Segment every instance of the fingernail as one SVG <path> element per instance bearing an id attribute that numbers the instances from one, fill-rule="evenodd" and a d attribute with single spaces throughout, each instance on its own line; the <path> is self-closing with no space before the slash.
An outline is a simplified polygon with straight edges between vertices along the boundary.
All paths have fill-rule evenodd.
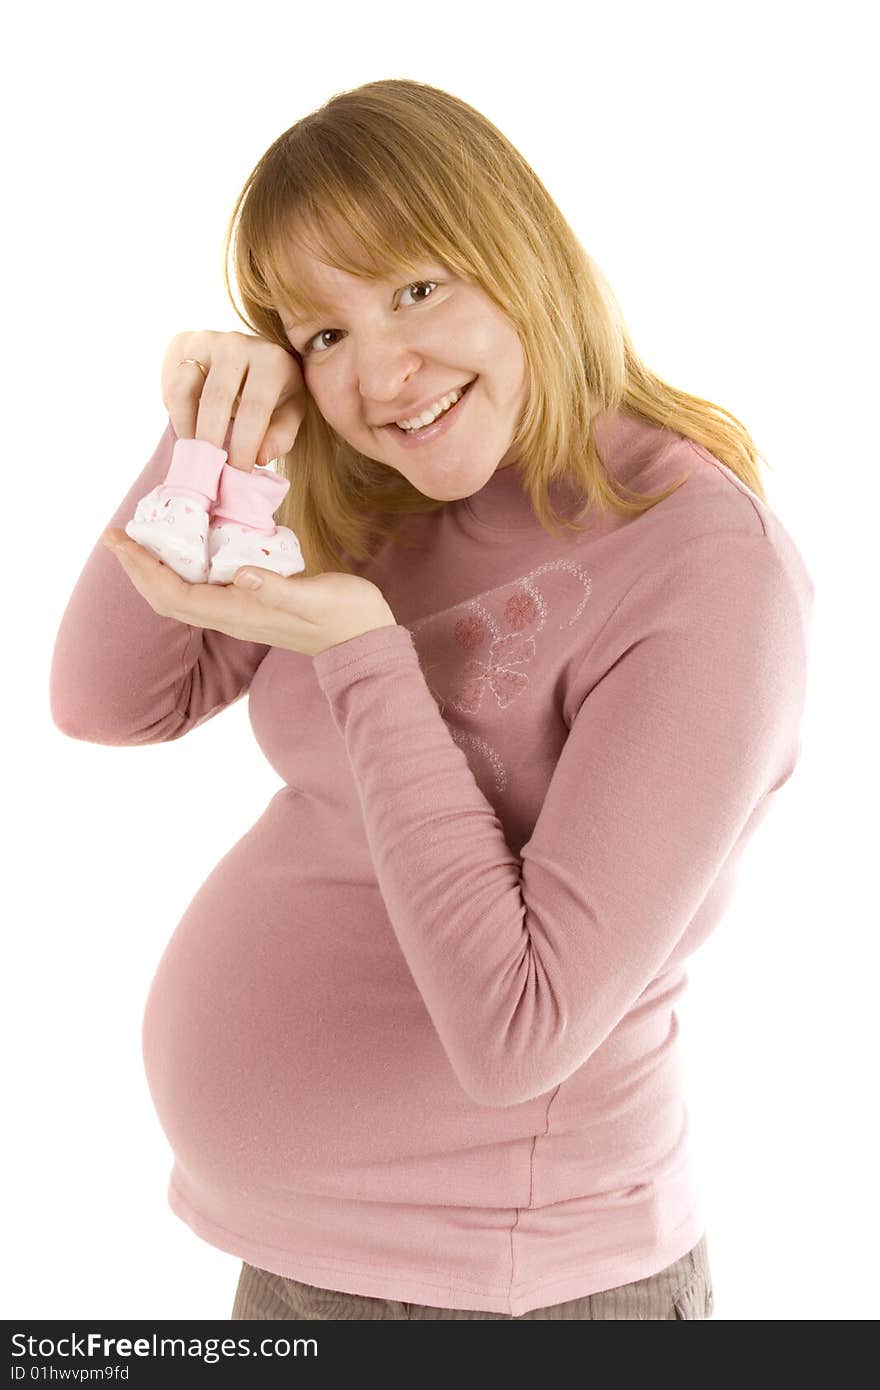
<path id="1" fill-rule="evenodd" d="M 250 589 L 258 589 L 262 584 L 262 579 L 256 575 L 250 572 L 244 572 L 235 578 L 234 583 L 240 586 Z"/>

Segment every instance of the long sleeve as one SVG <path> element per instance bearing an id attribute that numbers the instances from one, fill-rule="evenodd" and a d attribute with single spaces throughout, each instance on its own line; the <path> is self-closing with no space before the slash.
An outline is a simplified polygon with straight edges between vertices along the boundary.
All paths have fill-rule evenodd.
<path id="1" fill-rule="evenodd" d="M 357 786 L 373 864 L 394 933 L 461 1087 L 484 1106 L 512 1106 L 549 1091 L 586 1062 L 668 962 L 765 797 L 789 777 L 797 759 L 807 666 L 810 600 L 765 535 L 726 530 L 692 538 L 628 587 L 575 669 L 564 705 L 569 731 L 532 834 L 517 858 L 425 681 L 411 633 L 401 625 L 374 630 L 316 655 L 313 665 L 344 743 Z"/>
<path id="2" fill-rule="evenodd" d="M 244 694 L 269 647 L 194 627 L 157 614 L 137 591 L 116 558 L 98 539 L 76 584 L 63 615 L 54 648 L 50 676 L 50 711 L 56 726 L 68 736 L 93 743 L 117 745 L 149 744 L 177 740 Z M 122 527 L 133 516 L 137 501 L 165 479 L 177 437 L 169 420 L 155 451 L 106 526 Z"/>

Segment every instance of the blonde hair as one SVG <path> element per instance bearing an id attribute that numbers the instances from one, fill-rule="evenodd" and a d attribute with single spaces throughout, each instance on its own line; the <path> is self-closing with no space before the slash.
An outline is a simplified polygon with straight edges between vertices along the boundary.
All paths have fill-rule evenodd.
<path id="1" fill-rule="evenodd" d="M 466 102 L 431 85 L 389 78 L 338 93 L 277 138 L 253 168 L 232 212 L 224 252 L 226 287 L 238 316 L 254 333 L 293 352 L 277 308 L 290 308 L 296 315 L 321 313 L 287 270 L 293 237 L 318 259 L 360 278 L 409 273 L 423 260 L 439 261 L 483 290 L 516 327 L 525 357 L 530 391 L 512 440 L 518 472 L 537 520 L 550 533 L 579 529 L 590 506 L 636 517 L 673 493 L 687 477 L 656 494 L 635 493 L 607 470 L 596 447 L 590 420 L 601 411 L 622 411 L 689 438 L 721 461 L 763 500 L 756 447 L 742 422 L 719 406 L 670 386 L 645 367 L 635 352 L 613 292 L 532 169 L 499 129 Z M 293 447 L 278 459 L 278 469 L 293 483 L 276 519 L 295 530 L 309 575 L 332 569 L 347 571 L 371 557 L 405 514 L 433 512 L 449 504 L 423 495 L 396 470 L 357 451 L 327 424 L 310 395 Z M 575 517 L 564 518 L 552 508 L 547 485 L 563 476 L 589 499 Z M 235 274 L 245 313 L 236 306 L 227 270 L 232 239 Z"/>

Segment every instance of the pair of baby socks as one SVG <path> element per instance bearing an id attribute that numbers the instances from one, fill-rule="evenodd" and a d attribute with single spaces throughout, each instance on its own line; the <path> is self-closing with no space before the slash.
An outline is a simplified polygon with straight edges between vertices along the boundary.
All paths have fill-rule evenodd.
<path id="1" fill-rule="evenodd" d="M 201 439 L 176 439 L 166 479 L 137 504 L 135 514 L 125 527 L 126 534 L 149 550 L 184 579 L 194 583 L 231 583 L 237 569 L 248 563 L 286 576 L 302 572 L 305 566 L 297 538 L 289 528 L 275 525 L 274 514 L 289 490 L 290 481 L 269 468 L 257 466 L 250 472 L 229 466 L 227 451 Z"/>

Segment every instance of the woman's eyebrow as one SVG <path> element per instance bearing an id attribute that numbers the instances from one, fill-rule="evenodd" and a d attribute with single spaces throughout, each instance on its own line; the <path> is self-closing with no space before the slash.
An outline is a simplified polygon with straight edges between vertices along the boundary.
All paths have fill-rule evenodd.
<path id="1" fill-rule="evenodd" d="M 317 325 L 331 317 L 336 311 L 332 304 L 322 303 L 316 305 L 317 311 L 314 315 L 307 311 L 304 316 L 300 317 L 291 310 L 289 323 L 285 325 L 286 331 L 298 330 Z M 420 270 L 436 273 L 447 273 L 446 268 L 437 263 L 424 262 L 424 265 L 411 266 L 400 272 L 390 271 L 383 276 L 377 277 L 374 282 L 378 285 L 385 283 L 390 284 L 394 281 L 398 280 L 400 276 L 413 271 L 418 274 Z"/>
<path id="2" fill-rule="evenodd" d="M 319 318 L 326 317 L 327 314 L 332 313 L 332 307 L 326 306 L 319 306 L 317 311 L 318 317 L 313 317 L 308 313 L 301 317 L 291 313 L 289 323 L 286 327 L 299 329 L 317 322 Z"/>

